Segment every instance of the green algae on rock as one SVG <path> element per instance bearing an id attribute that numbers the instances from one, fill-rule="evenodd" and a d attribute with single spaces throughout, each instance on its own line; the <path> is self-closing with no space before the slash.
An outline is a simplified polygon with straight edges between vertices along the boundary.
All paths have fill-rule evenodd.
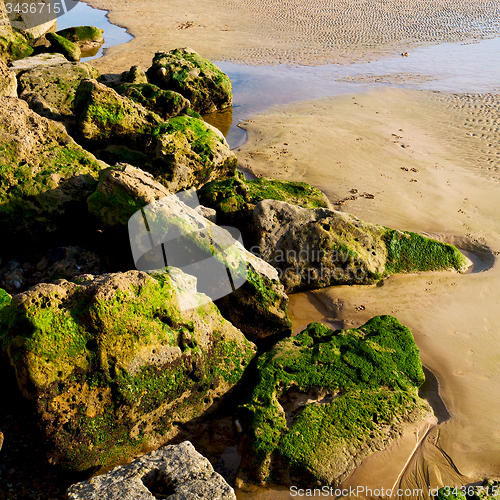
<path id="1" fill-rule="evenodd" d="M 79 129 L 86 140 L 102 144 L 120 144 L 141 150 L 151 147 L 153 140 L 153 132 L 163 121 L 157 114 L 147 110 L 142 106 L 120 95 L 113 89 L 92 79 L 83 79 L 77 89 L 74 103 L 74 107 Z"/>
<path id="2" fill-rule="evenodd" d="M 466 500 L 470 497 L 466 497 L 458 487 L 444 487 L 439 490 L 437 496 L 437 500 Z M 470 498 L 476 498 L 475 496 Z"/>
<path id="3" fill-rule="evenodd" d="M 51 458 L 62 465 L 77 470 L 86 470 L 91 467 L 110 467 L 144 450 L 155 448 L 176 436 L 182 436 L 182 429 L 209 409 L 216 409 L 219 399 L 237 384 L 256 350 L 238 329 L 222 318 L 214 303 L 183 312 L 179 310 L 176 292 L 168 273 L 152 277 L 138 270 L 129 272 L 98 276 L 84 275 L 79 284 L 61 280 L 51 284 L 40 284 L 23 293 L 13 297 L 6 344 L 6 349 L 23 395 L 35 402 L 39 421 L 52 450 Z"/>
<path id="4" fill-rule="evenodd" d="M 253 211 L 258 202 L 267 199 L 283 201 L 306 208 L 316 208 L 321 207 L 330 208 L 330 204 L 325 194 L 307 183 L 290 181 L 284 181 L 263 178 L 254 180 L 245 180 L 243 173 L 237 172 L 236 176 L 220 181 L 213 181 L 205 185 L 199 192 L 200 201 L 205 205 L 217 210 L 219 223 L 233 225 L 246 232 L 251 224 Z"/>
<path id="5" fill-rule="evenodd" d="M 23 100 L 0 96 L 0 230 L 13 238 L 21 233 L 28 234 L 32 237 L 43 235 L 48 238 L 51 232 L 58 227 L 62 220 L 66 220 L 72 210 L 80 211 L 79 207 L 94 190 L 97 183 L 98 172 L 102 167 L 93 155 L 81 148 L 67 133 L 62 125 L 42 117 L 33 112 Z"/>
<path id="6" fill-rule="evenodd" d="M 0 58 L 5 60 L 5 62 L 10 62 L 30 56 L 33 52 L 33 48 L 29 44 L 24 36 L 19 31 L 14 29 L 9 26 L 0 26 Z"/>
<path id="7" fill-rule="evenodd" d="M 45 36 L 47 40 L 51 42 L 51 52 L 59 52 L 66 57 L 69 61 L 79 61 L 81 56 L 81 51 L 78 45 L 75 44 L 66 38 L 55 33 L 47 33 Z"/>
<path id="8" fill-rule="evenodd" d="M 188 48 L 180 48 L 167 52 L 157 52 L 153 59 L 153 63 L 147 73 L 151 82 L 166 90 L 171 90 L 181 94 L 190 101 L 194 110 L 201 114 L 209 113 L 232 106 L 232 87 L 231 82 L 227 75 L 209 61 Z"/>
<path id="9" fill-rule="evenodd" d="M 118 93 L 142 105 L 147 109 L 156 113 L 164 120 L 177 116 L 185 111 L 191 106 L 190 102 L 179 93 L 167 90 L 163 90 L 155 85 L 147 83 L 139 84 L 126 84 L 118 85 L 115 89 Z"/>
<path id="10" fill-rule="evenodd" d="M 92 26 L 79 26 L 75 27 L 72 27 L 57 31 L 56 34 L 68 40 L 79 47 L 82 52 L 92 50 L 93 48 L 101 46 L 104 42 L 103 34 L 105 30 Z"/>
<path id="11" fill-rule="evenodd" d="M 20 97 L 28 102 L 31 108 L 39 114 L 48 118 L 74 122 L 73 106 L 77 88 L 83 79 L 99 78 L 99 71 L 86 63 L 76 63 L 66 62 L 48 67 L 37 67 L 21 72 L 18 77 Z"/>
<path id="12" fill-rule="evenodd" d="M 234 176 L 238 165 L 236 157 L 229 148 L 223 136 L 219 131 L 202 120 L 188 116 L 180 116 L 171 119 L 155 130 L 156 145 L 152 171 L 157 180 L 173 191 L 193 187 L 199 187 L 211 181 Z"/>
<path id="13" fill-rule="evenodd" d="M 260 481 L 276 481 L 286 484 L 319 484 L 337 486 L 371 453 L 384 449 L 401 435 L 405 424 L 416 422 L 432 414 L 432 410 L 418 395 L 418 389 L 424 381 L 423 369 L 411 331 L 392 316 L 377 316 L 360 328 L 334 331 L 319 323 L 313 323 L 296 336 L 282 340 L 270 351 L 260 356 L 257 362 L 258 380 L 249 402 L 244 406 L 251 419 L 245 467 L 247 472 Z"/>
<path id="14" fill-rule="evenodd" d="M 11 303 L 12 297 L 8 294 L 6 290 L 0 288 L 0 348 L 2 344 L 2 337 L 6 332 L 8 320 L 8 310 Z"/>
<path id="15" fill-rule="evenodd" d="M 471 263 L 456 247 L 412 233 L 394 230 L 374 224 L 361 221 L 352 215 L 324 208 L 306 209 L 280 201 L 263 200 L 257 204 L 253 214 L 253 228 L 257 254 L 276 268 L 287 291 L 344 284 L 368 284 L 392 273 L 446 270 L 463 272 Z"/>

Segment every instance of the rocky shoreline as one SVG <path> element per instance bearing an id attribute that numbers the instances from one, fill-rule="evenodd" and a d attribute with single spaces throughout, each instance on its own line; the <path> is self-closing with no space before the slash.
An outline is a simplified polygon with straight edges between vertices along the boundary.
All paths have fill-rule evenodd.
<path id="1" fill-rule="evenodd" d="M 231 81 L 214 65 L 188 48 L 156 53 L 148 70 L 134 66 L 118 75 L 101 75 L 92 65 L 77 62 L 82 46 L 99 42 L 99 33 L 87 26 L 45 36 L 46 42 L 37 44 L 18 31 L 3 26 L 0 65 L 4 84 L 0 89 L 0 228 L 8 238 L 1 248 L 0 309 L 1 368 L 15 402 L 29 414 L 54 471 L 68 470 L 81 477 L 100 473 L 150 451 L 171 443 L 192 442 L 217 441 L 220 454 L 210 457 L 217 466 L 226 448 L 236 447 L 242 459 L 230 481 L 241 486 L 247 482 L 338 486 L 370 454 L 385 449 L 401 436 L 404 425 L 426 419 L 433 411 L 417 394 L 424 379 L 419 353 L 410 330 L 390 316 L 377 316 L 359 328 L 334 331 L 316 322 L 294 337 L 287 312 L 288 292 L 345 284 L 376 283 L 395 273 L 437 270 L 463 272 L 471 263 L 453 246 L 412 233 L 371 224 L 333 209 L 325 195 L 308 184 L 267 179 L 245 180 L 222 134 L 202 120 L 201 114 L 227 108 L 232 105 Z M 182 270 L 149 268 L 137 270 L 128 249 L 131 216 L 166 197 L 170 200 L 162 209 L 169 217 L 168 231 L 198 235 L 180 244 L 183 255 L 207 250 L 200 227 L 221 238 L 233 238 L 225 225 L 237 228 L 245 244 L 234 243 L 225 262 L 235 277 L 244 273 L 244 285 L 208 305 L 198 282 Z M 1 472 L 11 485 L 2 498 L 37 498 L 16 486 L 16 467 Z M 11 450 L 14 408 L 3 415 L 4 453 Z M 203 205 L 192 206 L 170 195 L 195 188 Z M 186 311 L 175 291 L 180 279 L 193 306 Z M 183 482 L 174 482 L 175 489 L 156 498 L 178 498 Z M 71 487 L 68 498 L 79 498 L 75 492 L 85 487 Z M 202 459 L 207 474 L 214 474 L 206 459 Z M 202 486 L 206 496 L 213 486 Z"/>

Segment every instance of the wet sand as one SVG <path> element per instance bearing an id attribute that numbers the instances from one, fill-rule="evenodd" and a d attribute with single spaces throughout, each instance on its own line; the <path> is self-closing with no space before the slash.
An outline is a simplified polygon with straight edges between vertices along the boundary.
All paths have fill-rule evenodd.
<path id="1" fill-rule="evenodd" d="M 472 255 L 475 266 L 469 274 L 431 273 L 393 276 L 376 285 L 357 287 L 344 286 L 292 295 L 290 302 L 290 311 L 296 332 L 312 321 L 321 321 L 336 327 L 357 327 L 377 314 L 392 314 L 412 329 L 424 363 L 438 378 L 440 396 L 451 418 L 440 425 L 400 478 L 401 483 L 412 487 L 441 486 L 461 473 L 465 482 L 500 474 L 499 392 L 500 388 L 500 310 L 498 306 L 500 295 L 500 220 L 498 216 L 500 181 L 497 144 L 498 96 L 451 95 L 380 88 L 363 94 L 342 96 L 293 104 L 255 116 L 244 123 L 250 138 L 237 152 L 240 162 L 256 175 L 306 181 L 324 190 L 340 210 L 352 213 L 365 220 L 395 228 L 415 231 L 455 244 Z M 394 454 L 386 453 L 372 460 L 385 462 L 384 470 L 396 470 L 401 462 Z M 360 484 L 369 484 L 373 479 L 373 470 L 364 474 L 361 467 L 353 480 Z M 374 194 L 374 199 L 367 198 L 364 193 Z"/>
<path id="2" fill-rule="evenodd" d="M 148 68 L 155 50 L 189 46 L 208 59 L 260 64 L 294 63 L 303 64 L 319 64 L 365 60 L 409 50 L 418 44 L 488 38 L 499 34 L 500 3 L 489 0 L 397 0 L 389 2 L 367 2 L 363 0 L 228 0 L 170 0 L 166 3 L 146 0 L 130 0 L 126 2 L 115 0 L 89 0 L 92 6 L 110 11 L 109 18 L 115 24 L 127 27 L 136 38 L 124 46 L 110 48 L 96 64 L 103 72 L 121 72 L 133 63 Z"/>

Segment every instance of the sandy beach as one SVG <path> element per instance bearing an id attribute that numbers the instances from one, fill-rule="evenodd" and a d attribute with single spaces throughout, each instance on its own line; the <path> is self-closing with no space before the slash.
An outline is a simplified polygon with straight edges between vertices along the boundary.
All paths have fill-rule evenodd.
<path id="1" fill-rule="evenodd" d="M 367 461 L 348 481 L 392 486 L 395 480 L 401 484 L 437 487 L 462 475 L 464 482 L 500 476 L 500 442 L 498 402 L 500 371 L 497 353 L 500 349 L 499 269 L 500 231 L 498 192 L 500 188 L 499 117 L 500 97 L 496 94 L 449 94 L 381 86 L 363 92 L 276 107 L 243 121 L 249 140 L 236 151 L 241 167 L 258 176 L 307 182 L 323 190 L 338 209 L 370 222 L 417 232 L 457 245 L 475 262 L 469 274 L 431 273 L 393 276 L 374 286 L 330 288 L 291 296 L 289 310 L 297 332 L 312 321 L 321 321 L 336 327 L 356 327 L 378 314 L 392 314 L 411 329 L 421 352 L 422 363 L 436 375 L 440 398 L 450 416 L 431 429 L 425 439 L 414 429 L 406 444 Z M 492 20 L 500 14 L 500 3 L 485 1 L 397 1 L 384 4 L 355 1 L 277 1 L 273 0 L 213 1 L 154 3 L 137 0 L 121 3 L 111 0 L 91 0 L 91 6 L 110 10 L 109 20 L 126 27 L 136 38 L 126 45 L 113 47 L 94 64 L 103 72 L 120 72 L 135 63 L 147 68 L 155 51 L 189 46 L 211 60 L 255 64 L 300 64 L 347 63 L 384 57 L 421 44 L 498 37 L 498 24 Z M 290 498 L 287 490 L 269 492 L 240 494 L 239 498 Z M 379 468 L 385 471 L 383 481 L 374 478 Z"/>

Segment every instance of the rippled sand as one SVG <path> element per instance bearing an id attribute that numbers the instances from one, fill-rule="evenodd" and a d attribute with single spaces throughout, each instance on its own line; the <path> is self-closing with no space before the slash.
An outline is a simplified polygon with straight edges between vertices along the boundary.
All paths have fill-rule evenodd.
<path id="1" fill-rule="evenodd" d="M 352 480 L 359 484 L 372 484 L 382 463 L 386 473 L 381 481 L 392 487 L 392 478 L 399 476 L 400 485 L 416 487 L 441 486 L 450 482 L 465 482 L 500 474 L 500 326 L 500 268 L 498 264 L 500 249 L 500 173 L 498 167 L 498 96 L 448 95 L 428 92 L 383 89 L 363 94 L 343 96 L 293 104 L 253 117 L 244 124 L 250 139 L 237 153 L 240 162 L 255 174 L 309 182 L 325 191 L 338 208 L 366 220 L 396 228 L 417 231 L 455 244 L 469 253 L 475 263 L 472 274 L 429 273 L 393 276 L 376 285 L 359 287 L 342 286 L 293 295 L 290 302 L 290 311 L 297 332 L 311 321 L 323 321 L 335 327 L 356 327 L 377 314 L 392 314 L 412 329 L 424 363 L 437 377 L 442 401 L 451 417 L 435 428 L 409 462 L 394 454 L 386 453 L 372 459 L 376 468 L 360 468 Z"/>
<path id="2" fill-rule="evenodd" d="M 171 0 L 167 2 L 144 0 L 89 0 L 92 6 L 111 11 L 109 17 L 112 22 L 127 27 L 136 38 L 125 46 L 113 47 L 96 64 L 106 72 L 121 71 L 133 64 L 149 66 L 155 50 L 189 46 L 211 60 L 230 60 L 255 64 L 298 63 L 303 64 L 319 64 L 371 59 L 385 54 L 408 50 L 416 44 L 454 41 L 495 36 L 499 33 L 500 2 L 489 0 L 395 0 L 384 2 L 368 0 Z"/>

